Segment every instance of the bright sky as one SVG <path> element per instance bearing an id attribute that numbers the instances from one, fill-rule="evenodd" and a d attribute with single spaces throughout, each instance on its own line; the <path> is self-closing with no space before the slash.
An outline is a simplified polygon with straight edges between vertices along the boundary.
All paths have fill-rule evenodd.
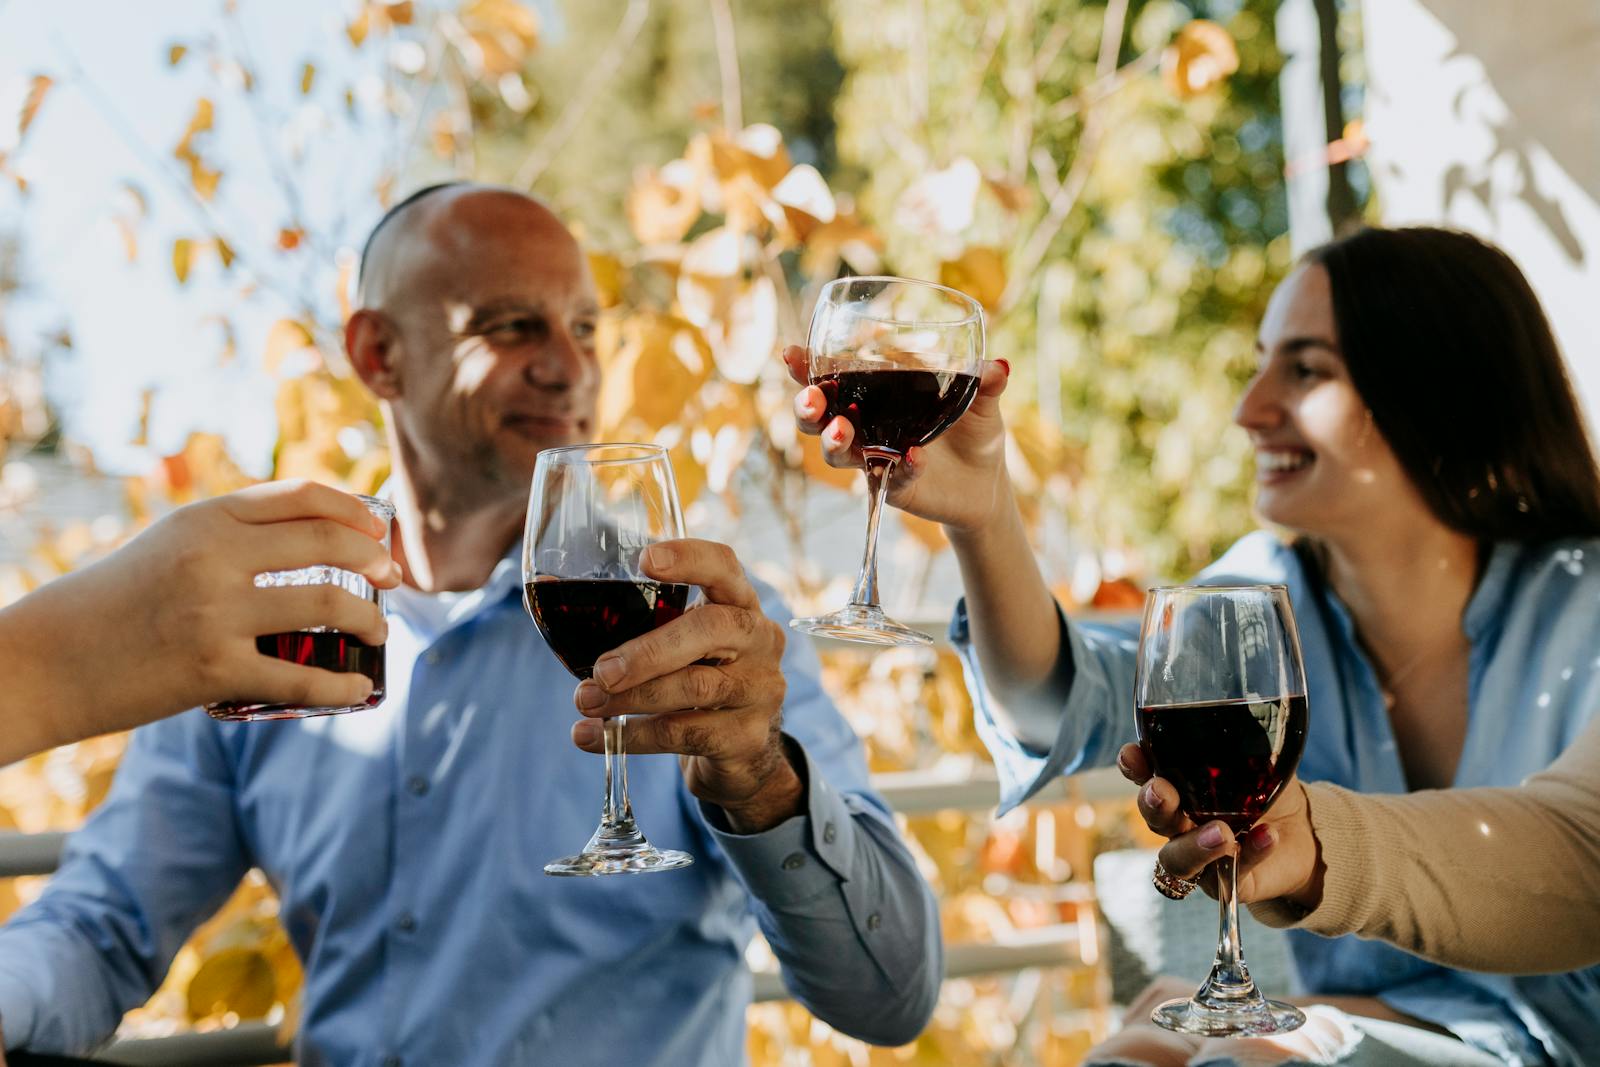
<path id="1" fill-rule="evenodd" d="M 247 97 L 211 72 L 200 42 L 221 39 L 235 55 L 237 37 L 227 33 L 222 0 L 164 0 L 159 4 L 116 4 L 98 0 L 55 0 L 49 3 L 0 2 L 0 151 L 32 75 L 43 72 L 56 80 L 15 165 L 31 182 L 31 194 L 21 199 L 8 181 L 0 191 L 0 225 L 21 227 L 26 272 L 34 292 L 12 318 L 12 338 L 28 351 L 30 339 L 53 325 L 70 328 L 76 356 L 55 369 L 50 388 L 72 438 L 90 445 L 104 469 L 143 471 L 154 455 L 177 450 L 192 429 L 224 433 L 234 454 L 255 474 L 266 473 L 274 433 L 273 384 L 260 365 L 267 330 L 286 305 L 267 296 L 242 297 L 247 271 L 223 282 L 214 256 L 200 257 L 186 289 L 178 288 L 172 274 L 172 241 L 204 233 L 177 184 L 186 172 L 171 154 L 202 94 L 216 100 L 216 129 L 204 154 L 225 172 L 215 204 L 242 256 L 272 263 L 278 228 L 288 220 L 284 197 L 267 164 L 266 142 L 279 154 L 299 136 L 307 146 L 307 220 L 335 247 L 352 247 L 375 218 L 372 192 L 388 142 L 374 116 L 382 84 L 374 71 L 381 57 L 371 48 L 357 57 L 343 35 L 344 6 L 308 0 L 241 3 L 241 24 L 262 107 L 288 122 L 257 123 Z M 114 217 L 131 209 L 130 181 L 148 198 L 149 216 L 139 226 L 139 259 L 129 264 Z M 306 276 L 284 281 L 305 285 L 325 308 L 335 304 L 336 267 L 305 257 Z M 148 451 L 127 444 L 136 433 L 142 390 L 156 388 Z M 236 318 L 239 359 L 219 367 L 223 335 L 214 317 L 224 310 Z M 343 119 L 345 86 L 355 89 L 366 132 L 357 132 Z M 299 96 L 300 68 L 309 59 L 318 65 L 317 85 L 309 99 Z M 188 43 L 191 53 L 176 70 L 167 66 L 168 47 Z"/>

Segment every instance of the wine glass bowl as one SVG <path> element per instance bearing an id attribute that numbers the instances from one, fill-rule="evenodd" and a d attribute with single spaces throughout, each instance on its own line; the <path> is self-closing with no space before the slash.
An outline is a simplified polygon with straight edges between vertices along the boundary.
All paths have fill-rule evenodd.
<path id="1" fill-rule="evenodd" d="M 1136 678 L 1136 727 L 1140 745 L 1154 773 L 1174 784 L 1182 812 L 1197 824 L 1222 819 L 1238 837 L 1249 831 L 1291 779 L 1305 745 L 1309 712 L 1297 629 L 1285 586 L 1164 587 L 1148 593 L 1141 632 Z M 1152 1021 L 1170 1030 L 1209 1036 L 1267 1035 L 1296 1029 L 1306 1021 L 1298 1008 L 1262 997 L 1244 963 L 1238 932 L 1236 860 L 1230 856 L 1217 859 L 1221 916 L 1217 954 L 1210 974 L 1192 998 L 1167 1001 L 1152 1011 Z"/>
<path id="2" fill-rule="evenodd" d="M 595 663 L 603 654 L 684 614 L 692 586 L 656 581 L 643 571 L 643 556 L 652 543 L 684 537 L 682 512 L 666 450 L 653 444 L 595 444 L 544 450 L 537 456 L 523 540 L 524 604 L 543 637 L 561 664 L 579 681 L 592 677 Z M 586 876 L 668 870 L 690 865 L 690 854 L 652 847 L 637 826 L 628 795 L 622 715 L 604 719 L 605 797 L 600 824 L 581 853 L 546 864 L 547 875 Z"/>
<path id="3" fill-rule="evenodd" d="M 849 422 L 869 480 L 869 511 L 866 549 L 850 604 L 832 613 L 790 622 L 797 630 L 846 640 L 885 645 L 926 645 L 932 638 L 892 620 L 880 608 L 877 585 L 877 540 L 879 520 L 891 470 L 913 448 L 929 444 L 959 419 L 977 394 L 984 353 L 984 321 L 981 307 L 968 295 L 932 283 L 888 277 L 850 277 L 829 282 L 819 297 L 808 336 L 809 380 L 825 396 L 824 426 L 841 416 Z"/>

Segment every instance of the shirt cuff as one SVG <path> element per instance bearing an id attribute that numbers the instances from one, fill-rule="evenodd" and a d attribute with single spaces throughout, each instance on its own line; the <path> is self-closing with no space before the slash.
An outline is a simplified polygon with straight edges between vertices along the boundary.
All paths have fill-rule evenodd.
<path id="1" fill-rule="evenodd" d="M 848 800 L 817 773 L 809 755 L 801 745 L 785 733 L 786 748 L 794 758 L 806 792 L 806 810 L 759 834 L 734 834 L 720 809 L 701 801 L 698 806 L 711 835 L 729 859 L 738 877 L 752 895 L 769 906 L 781 907 L 810 900 L 850 879 L 857 829 Z"/>
<path id="2" fill-rule="evenodd" d="M 972 646 L 964 597 L 955 607 L 948 635 L 962 662 L 969 695 L 973 703 L 975 728 L 993 758 L 999 780 L 999 802 L 996 814 L 1002 815 L 1022 804 L 1057 777 L 1088 769 L 1091 755 L 1110 743 L 1114 753 L 1116 740 L 1104 736 L 1107 726 L 1102 709 L 1118 705 L 1079 628 L 1071 625 L 1057 604 L 1057 619 L 1073 669 L 1072 685 L 1057 722 L 1055 739 L 1048 752 L 1037 752 L 998 724 L 992 710 L 993 705 L 978 657 Z"/>
<path id="3" fill-rule="evenodd" d="M 0 973 L 0 1031 L 4 1031 L 4 1049 L 13 1050 L 24 1047 L 32 1036 L 37 1006 L 27 984 L 16 976 Z"/>

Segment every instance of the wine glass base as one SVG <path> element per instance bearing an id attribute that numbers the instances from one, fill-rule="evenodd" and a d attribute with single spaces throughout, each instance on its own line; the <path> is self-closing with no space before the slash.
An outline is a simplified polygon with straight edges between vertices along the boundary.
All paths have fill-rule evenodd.
<path id="1" fill-rule="evenodd" d="M 1151 1014 L 1151 1021 L 1167 1030 L 1210 1037 L 1231 1037 L 1264 1036 L 1290 1032 L 1302 1026 L 1306 1020 L 1304 1014 L 1294 1006 L 1281 1002 L 1262 999 L 1258 996 L 1242 1005 L 1211 1009 L 1191 998 L 1170 1000 L 1156 1007 Z"/>
<path id="2" fill-rule="evenodd" d="M 646 844 L 642 847 L 629 850 L 587 851 L 550 862 L 542 868 L 547 875 L 569 877 L 597 876 L 673 870 L 689 866 L 694 862 L 693 855 L 678 850 L 660 849 Z"/>
<path id="3" fill-rule="evenodd" d="M 809 634 L 842 640 L 882 646 L 929 646 L 934 642 L 932 637 L 894 621 L 877 606 L 852 603 L 827 615 L 791 620 L 789 624 L 793 629 Z"/>

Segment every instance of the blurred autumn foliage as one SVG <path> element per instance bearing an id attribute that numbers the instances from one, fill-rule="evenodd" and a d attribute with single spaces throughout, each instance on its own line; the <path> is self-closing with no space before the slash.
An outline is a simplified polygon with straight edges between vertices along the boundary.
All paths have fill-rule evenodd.
<path id="1" fill-rule="evenodd" d="M 860 490 L 855 473 L 830 469 L 795 427 L 778 348 L 802 337 L 817 290 L 840 273 L 896 273 L 937 279 L 975 295 L 990 312 L 989 355 L 1011 361 L 1009 462 L 1048 573 L 1065 601 L 1119 611 L 1138 603 L 1131 577 L 1185 576 L 1248 526 L 1243 439 L 1224 432 L 1268 290 L 1287 267 L 1270 2 L 1131 0 L 1071 5 L 914 0 L 795 5 L 779 0 L 668 0 L 562 4 L 557 26 L 520 0 L 344 3 L 337 38 L 306 37 L 303 56 L 257 56 L 239 4 L 226 0 L 215 23 L 171 40 L 164 62 L 204 84 L 170 146 L 151 146 L 111 220 L 129 262 L 160 256 L 177 288 L 212 285 L 219 365 L 247 358 L 272 378 L 277 435 L 270 471 L 374 492 L 389 472 L 377 410 L 338 350 L 362 231 L 398 194 L 444 176 L 508 183 L 545 197 L 584 234 L 603 303 L 601 437 L 667 444 L 694 528 L 728 537 L 804 611 L 838 594 L 826 581 L 855 562 L 812 559 L 805 536 L 819 497 Z M 950 982 L 933 1028 L 909 1050 L 866 1050 L 786 1004 L 752 1008 L 754 1063 L 1073 1063 L 1108 1024 L 1088 874 L 1094 852 L 1133 839 L 1128 805 L 1066 801 L 991 819 L 952 811 L 908 822 L 922 865 L 941 892 L 951 941 L 989 940 L 1060 924 L 1082 931 L 1083 965 L 1035 979 L 1024 997 L 1014 979 Z M 267 1017 L 292 1028 L 299 976 L 264 880 L 254 875 L 183 951 L 159 994 L 126 1025 L 141 1033 Z M 827 656 L 828 683 L 866 741 L 875 772 L 985 761 L 953 655 L 899 652 Z M 0 566 L 0 603 L 107 548 L 159 510 L 250 482 L 221 435 L 197 432 L 147 472 L 125 480 L 127 523 L 41 531 L 27 561 Z M 113 737 L 49 753 L 0 773 L 0 828 L 72 827 L 104 794 L 122 744 Z M 0 243 L 0 453 L 36 448 L 50 426 L 39 363 L 15 360 L 5 343 L 5 297 L 18 260 Z M 925 580 L 945 544 L 937 526 L 903 519 L 900 559 L 921 558 Z M 331 183 L 326 150 L 353 140 L 369 149 L 370 181 Z M 223 149 L 223 127 L 254 129 L 264 149 L 249 173 Z M 13 157 L 56 83 L 40 73 L 26 100 Z M 81 69 L 69 78 L 113 120 L 118 104 Z M 37 881 L 0 882 L 0 915 L 38 891 Z M 776 535 L 737 542 L 740 518 L 766 514 Z M 152 215 L 151 188 L 180 205 L 181 229 Z M 0 513 L 25 514 L 26 492 L 8 500 L 0 478 Z"/>

